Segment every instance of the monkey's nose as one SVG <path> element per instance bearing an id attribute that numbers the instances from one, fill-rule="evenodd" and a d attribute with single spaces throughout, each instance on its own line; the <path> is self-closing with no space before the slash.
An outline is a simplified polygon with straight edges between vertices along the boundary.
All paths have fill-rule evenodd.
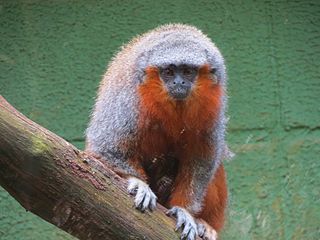
<path id="1" fill-rule="evenodd" d="M 185 85 L 186 83 L 183 78 L 182 78 L 179 76 L 175 78 L 173 82 L 174 85 Z"/>

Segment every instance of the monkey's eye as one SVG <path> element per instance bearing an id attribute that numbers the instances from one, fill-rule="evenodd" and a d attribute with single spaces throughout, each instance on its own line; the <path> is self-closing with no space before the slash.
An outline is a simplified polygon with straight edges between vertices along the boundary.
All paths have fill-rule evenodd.
<path id="1" fill-rule="evenodd" d="M 185 76 L 190 76 L 194 73 L 193 72 L 190 68 L 185 68 L 182 70 L 182 74 Z"/>
<path id="2" fill-rule="evenodd" d="M 190 81 L 192 81 L 192 80 L 197 74 L 197 68 L 192 66 L 182 65 L 180 69 L 182 76 Z"/>
<path id="3" fill-rule="evenodd" d="M 174 72 L 173 69 L 168 68 L 164 70 L 164 74 L 167 76 L 174 76 Z"/>
<path id="4" fill-rule="evenodd" d="M 174 76 L 175 74 L 174 70 L 172 68 L 168 67 L 168 68 L 163 69 L 162 74 L 164 77 L 169 78 Z"/>

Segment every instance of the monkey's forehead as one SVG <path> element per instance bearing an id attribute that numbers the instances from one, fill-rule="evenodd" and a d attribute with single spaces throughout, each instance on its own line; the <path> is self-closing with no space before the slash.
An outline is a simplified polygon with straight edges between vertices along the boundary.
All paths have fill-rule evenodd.
<path id="1" fill-rule="evenodd" d="M 141 63 L 142 64 L 138 64 L 143 68 L 150 65 L 155 66 L 162 66 L 170 64 L 177 64 L 175 65 L 186 64 L 200 66 L 205 64 L 209 64 L 208 55 L 205 50 L 200 48 L 196 44 L 186 43 L 188 44 L 181 43 L 176 45 L 169 44 L 171 45 L 161 45 L 149 51 L 145 59 L 140 59 Z"/>
<path id="2" fill-rule="evenodd" d="M 198 66 L 208 64 L 216 68 L 224 69 L 224 60 L 219 50 L 203 33 L 196 29 L 181 25 L 177 25 L 169 28 L 161 28 L 158 30 L 152 31 L 141 37 L 137 44 L 135 47 L 137 68 L 144 69 L 149 66 L 161 66 L 170 64 L 174 64 L 178 65 L 183 64 L 188 64 Z"/>
<path id="3" fill-rule="evenodd" d="M 212 67 L 216 68 L 216 75 L 223 85 L 226 81 L 226 74 L 224 60 L 219 50 L 209 38 L 199 30 L 194 27 L 180 24 L 171 24 L 162 26 L 135 38 L 130 42 L 124 46 L 111 63 L 107 76 L 114 76 L 114 71 L 123 73 L 128 80 L 134 75 L 133 81 L 141 82 L 141 78 L 143 78 L 144 70 L 149 66 L 163 66 L 171 64 L 181 65 L 182 64 L 187 64 L 195 66 L 200 66 L 207 64 Z"/>
<path id="4" fill-rule="evenodd" d="M 220 53 L 218 49 L 213 45 L 209 46 L 202 43 L 196 42 L 188 40 L 183 40 L 175 40 L 171 42 L 164 42 L 157 45 L 149 48 L 146 45 L 144 52 L 137 57 L 136 61 L 136 65 L 140 71 L 144 70 L 149 66 L 155 66 L 159 67 L 166 66 L 171 64 L 180 65 L 185 64 L 195 66 L 199 66 L 208 65 L 217 70 L 216 74 L 223 84 L 225 77 L 225 67 L 223 58 Z"/>

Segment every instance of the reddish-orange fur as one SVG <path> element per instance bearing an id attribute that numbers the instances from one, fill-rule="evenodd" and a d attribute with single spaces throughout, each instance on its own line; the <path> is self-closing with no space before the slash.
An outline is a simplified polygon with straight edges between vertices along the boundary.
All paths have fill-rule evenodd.
<path id="1" fill-rule="evenodd" d="M 177 101 L 171 98 L 168 94 L 163 83 L 159 77 L 158 69 L 154 67 L 149 67 L 146 71 L 147 78 L 144 83 L 140 86 L 139 91 L 141 98 L 142 113 L 140 116 L 140 123 L 144 125 L 145 124 L 142 117 L 148 117 L 162 122 L 165 128 L 166 134 L 175 140 L 179 139 L 183 128 L 186 128 L 194 133 L 201 131 L 207 131 L 212 125 L 212 121 L 217 118 L 220 107 L 221 95 L 224 93 L 222 87 L 213 83 L 210 75 L 209 66 L 203 66 L 199 71 L 199 75 L 195 85 L 192 91 L 186 100 L 182 101 Z"/>
<path id="2" fill-rule="evenodd" d="M 170 97 L 156 67 L 150 67 L 146 69 L 146 78 L 143 84 L 139 86 L 140 103 L 139 126 L 138 134 L 139 144 L 137 147 L 135 156 L 131 161 L 134 167 L 144 176 L 150 181 L 155 178 L 160 179 L 170 171 L 175 175 L 170 197 L 164 204 L 168 206 L 172 206 L 177 205 L 183 207 L 187 207 L 190 203 L 192 171 L 191 171 L 195 161 L 204 161 L 210 157 L 215 149 L 207 141 L 209 135 L 212 134 L 212 127 L 218 116 L 221 104 L 221 96 L 224 94 L 223 89 L 219 84 L 215 84 L 210 73 L 209 66 L 205 65 L 200 68 L 196 82 L 186 100 L 178 101 Z M 226 185 L 223 166 L 221 166 L 216 173 L 213 181 L 209 184 L 206 196 L 204 202 L 204 209 L 198 216 L 206 221 L 217 230 L 222 228 L 227 195 Z M 176 156 L 173 160 L 165 160 L 168 155 Z M 178 161 L 178 170 L 176 170 L 172 161 Z M 164 169 L 152 168 L 153 164 L 157 164 Z M 143 169 L 139 168 L 137 163 L 142 163 Z"/>

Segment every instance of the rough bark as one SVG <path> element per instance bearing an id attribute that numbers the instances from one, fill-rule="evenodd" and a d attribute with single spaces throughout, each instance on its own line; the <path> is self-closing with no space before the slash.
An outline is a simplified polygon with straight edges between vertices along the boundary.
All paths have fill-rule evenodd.
<path id="1" fill-rule="evenodd" d="M 124 180 L 119 177 L 103 163 L 88 154 L 77 149 L 68 142 L 30 120 L 16 110 L 0 96 L 0 185 L 10 193 L 26 210 L 30 211 L 74 236 L 80 239 L 157 239 L 161 240 L 174 239 L 179 239 L 178 235 L 174 230 L 174 225 L 172 220 L 164 214 L 164 208 L 158 205 L 157 211 L 142 213 L 133 208 L 133 199 L 127 193 Z"/>

